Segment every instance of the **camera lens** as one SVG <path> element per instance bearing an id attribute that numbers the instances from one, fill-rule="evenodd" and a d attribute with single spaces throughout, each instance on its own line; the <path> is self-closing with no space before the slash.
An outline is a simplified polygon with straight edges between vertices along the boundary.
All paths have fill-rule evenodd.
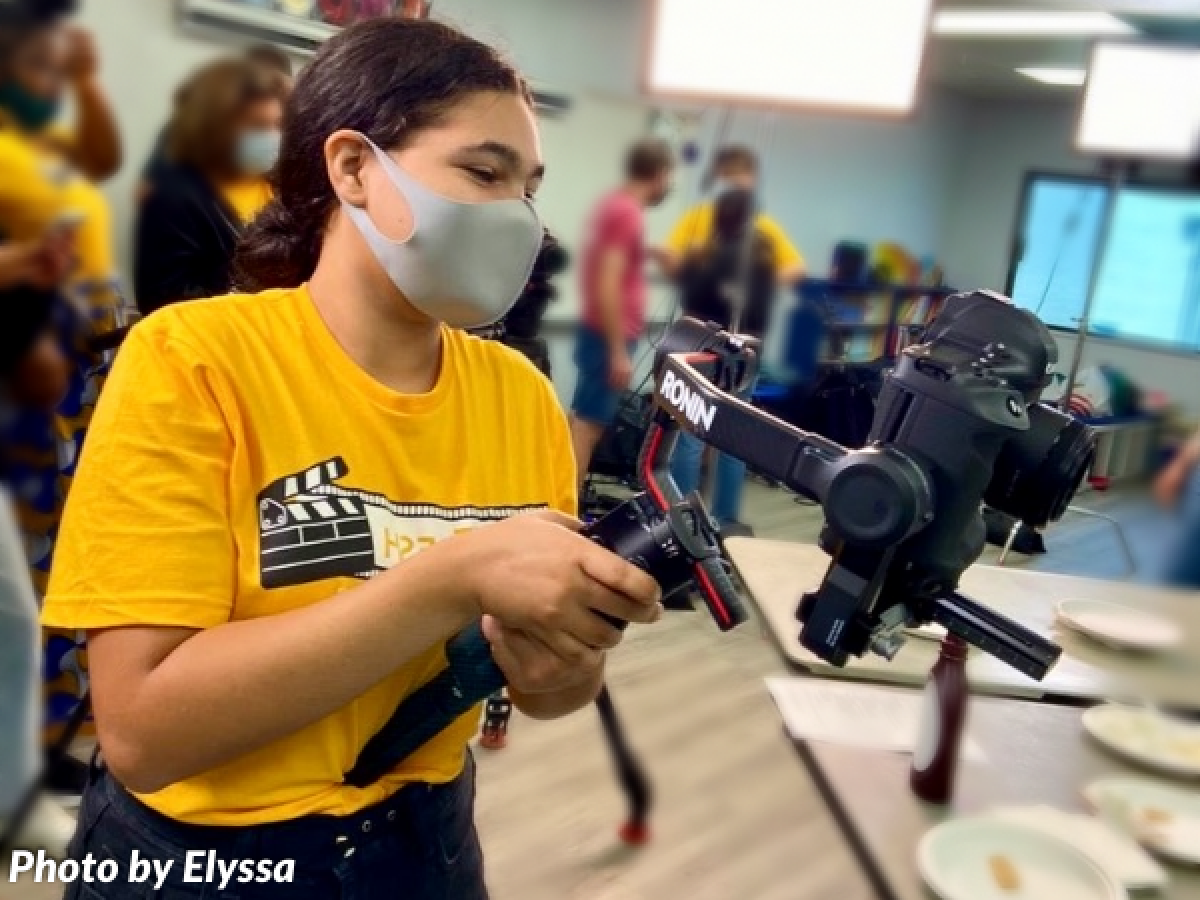
<path id="1" fill-rule="evenodd" d="M 1095 454 L 1095 436 L 1086 426 L 1048 406 L 1039 404 L 1029 408 L 1030 429 L 1007 441 L 997 460 L 984 499 L 989 506 L 1013 516 L 1034 527 L 1040 527 L 1062 516 L 1090 467 Z"/>

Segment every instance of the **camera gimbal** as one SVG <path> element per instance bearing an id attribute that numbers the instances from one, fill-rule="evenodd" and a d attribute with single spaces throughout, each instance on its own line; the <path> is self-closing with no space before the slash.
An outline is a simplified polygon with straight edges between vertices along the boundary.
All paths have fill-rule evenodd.
<path id="1" fill-rule="evenodd" d="M 835 666 L 869 651 L 891 658 L 902 644 L 904 627 L 933 622 L 1036 679 L 1042 679 L 1062 652 L 1055 644 L 957 592 L 958 579 L 984 548 L 983 501 L 1037 527 L 1061 516 L 1086 473 L 1095 452 L 1095 438 L 1088 428 L 1038 402 L 1049 366 L 1058 358 L 1054 340 L 1039 319 L 994 293 L 978 292 L 954 296 L 927 330 L 923 343 L 908 348 L 887 376 L 866 448 L 852 450 L 783 422 L 732 396 L 756 378 L 759 342 L 686 318 L 674 324 L 665 336 L 656 361 L 655 415 L 641 450 L 637 471 L 645 491 L 584 530 L 584 534 L 656 577 L 665 594 L 692 584 L 720 629 L 729 630 L 748 618 L 722 550 L 718 529 L 697 494 L 682 497 L 668 471 L 671 451 L 684 429 L 822 506 L 827 520 L 820 541 L 832 560 L 820 587 L 800 600 L 801 644 Z M 447 643 L 448 668 L 402 702 L 389 722 L 367 744 L 346 781 L 359 786 L 372 783 L 480 701 L 505 685 L 478 625 Z"/>

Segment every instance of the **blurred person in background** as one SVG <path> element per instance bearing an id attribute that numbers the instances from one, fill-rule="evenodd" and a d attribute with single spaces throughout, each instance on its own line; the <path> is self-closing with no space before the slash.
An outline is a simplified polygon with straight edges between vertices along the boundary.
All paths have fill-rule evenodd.
<path id="1" fill-rule="evenodd" d="M 663 140 L 645 140 L 631 147 L 626 159 L 624 184 L 600 200 L 589 223 L 581 267 L 583 314 L 574 356 L 578 371 L 571 411 L 571 432 L 579 483 L 585 479 L 595 447 L 617 412 L 621 397 L 629 389 L 633 371 L 633 354 L 643 332 L 646 305 L 644 211 L 662 203 L 670 191 L 674 165 L 673 151 Z"/>
<path id="2" fill-rule="evenodd" d="M 264 43 L 250 46 L 243 54 L 246 60 L 277 74 L 284 101 L 290 95 L 294 82 L 294 69 L 291 57 L 277 45 Z M 160 131 L 150 155 L 144 167 L 137 188 L 136 202 L 139 207 L 150 194 L 155 184 L 171 167 L 168 151 L 169 122 Z M 178 89 L 173 104 L 177 108 L 183 101 L 182 93 L 190 80 Z"/>
<path id="3" fill-rule="evenodd" d="M 762 198 L 759 194 L 760 166 L 757 154 L 751 148 L 741 145 L 727 145 L 718 150 L 712 166 L 711 199 L 687 210 L 671 231 L 666 243 L 666 248 L 675 267 L 680 266 L 689 253 L 704 248 L 713 238 L 716 204 L 716 199 L 728 189 L 742 189 L 752 193 L 757 209 L 755 227 L 770 245 L 777 267 L 777 275 L 780 283 L 793 283 L 803 277 L 805 270 L 804 259 L 780 224 L 762 209 Z"/>
<path id="4" fill-rule="evenodd" d="M 760 209 L 758 156 L 748 147 L 733 145 L 718 150 L 713 166 L 713 199 L 687 211 L 671 232 L 667 242 L 670 265 L 680 288 L 682 313 L 732 328 L 736 304 L 741 299 L 739 332 L 763 338 L 770 323 L 776 286 L 791 286 L 805 274 L 804 259 L 778 223 Z M 746 466 L 742 461 L 723 453 L 717 453 L 714 492 L 711 513 L 728 536 L 750 532 L 739 520 Z M 699 488 L 705 446 L 696 438 L 683 433 L 672 457 L 672 474 L 684 495 Z M 752 218 L 753 222 L 747 271 L 743 271 L 743 250 Z"/>
<path id="5" fill-rule="evenodd" d="M 214 61 L 197 71 L 178 91 L 177 104 L 167 130 L 167 165 L 157 173 L 154 187 L 138 211 L 135 246 L 135 292 L 139 310 L 145 315 L 171 303 L 226 294 L 231 290 L 233 253 L 245 228 L 272 197 L 267 175 L 278 158 L 286 87 L 279 73 L 239 56 Z"/>
<path id="6" fill-rule="evenodd" d="M 1171 586 L 1189 589 L 1200 589 L 1200 430 L 1183 445 L 1157 478 L 1154 487 L 1156 498 L 1163 507 L 1176 512 L 1179 526 L 1170 539 L 1160 575 L 1162 581 Z"/>
<path id="7" fill-rule="evenodd" d="M 68 363 L 66 392 L 54 409 L 27 407 L 15 411 L 3 425 L 10 473 L 18 485 L 14 494 L 36 593 L 41 597 L 47 585 L 63 504 L 111 355 L 95 349 L 97 338 L 117 331 L 123 323 L 123 310 L 117 278 L 109 207 L 96 182 L 115 174 L 121 163 L 120 141 L 112 111 L 98 80 L 98 56 L 90 34 L 68 22 L 76 4 L 62 0 L 10 0 L 0 4 L 0 238 L 11 253 L 30 253 L 42 271 L 27 282 L 47 287 L 57 283 L 51 320 Z M 87 689 L 83 634 L 45 629 L 46 742 L 51 743 Z M 68 760 L 46 774 L 49 789 L 77 800 L 85 769 Z M 74 110 L 73 123 L 63 123 L 59 112 L 69 100 Z"/>
<path id="8" fill-rule="evenodd" d="M 58 297 L 51 291 L 28 286 L 46 279 L 53 266 L 53 261 L 16 269 L 8 263 L 11 258 L 0 246 L 0 309 L 4 310 L 4 326 L 0 331 L 0 835 L 7 832 L 28 791 L 34 787 L 42 767 L 40 728 L 43 719 L 41 631 L 38 626 L 38 601 L 30 576 L 12 491 L 20 486 L 13 483 L 9 465 L 13 448 L 2 431 L 19 410 L 53 411 L 67 391 L 69 366 L 52 321 Z M 42 793 L 24 820 L 14 842 L 22 849 L 45 849 L 54 856 L 63 856 L 75 826 L 74 818 Z"/>

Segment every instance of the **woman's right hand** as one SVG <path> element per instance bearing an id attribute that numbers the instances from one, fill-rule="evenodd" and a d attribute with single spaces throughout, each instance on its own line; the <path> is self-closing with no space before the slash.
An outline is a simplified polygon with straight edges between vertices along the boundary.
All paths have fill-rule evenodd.
<path id="1" fill-rule="evenodd" d="M 601 612 L 624 622 L 654 623 L 662 615 L 661 590 L 653 577 L 578 533 L 581 522 L 552 510 L 523 514 L 472 532 L 462 539 L 472 542 L 472 587 L 483 613 L 496 619 L 507 628 L 525 632 L 568 663 L 586 661 L 597 651 L 617 646 L 623 633 L 596 613 Z"/>

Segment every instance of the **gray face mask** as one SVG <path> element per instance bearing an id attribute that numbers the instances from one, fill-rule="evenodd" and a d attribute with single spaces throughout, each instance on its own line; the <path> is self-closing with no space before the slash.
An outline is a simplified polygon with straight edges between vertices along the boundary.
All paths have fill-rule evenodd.
<path id="1" fill-rule="evenodd" d="M 413 216 L 413 230 L 406 240 L 395 241 L 382 234 L 364 209 L 342 202 L 344 213 L 353 222 L 394 284 L 414 307 L 432 318 L 458 328 L 473 328 L 495 323 L 510 310 L 525 287 L 542 243 L 542 225 L 530 201 L 521 199 L 474 203 L 453 201 L 436 194 L 401 169 L 391 157 L 365 137 L 397 191 L 405 198 Z"/>

